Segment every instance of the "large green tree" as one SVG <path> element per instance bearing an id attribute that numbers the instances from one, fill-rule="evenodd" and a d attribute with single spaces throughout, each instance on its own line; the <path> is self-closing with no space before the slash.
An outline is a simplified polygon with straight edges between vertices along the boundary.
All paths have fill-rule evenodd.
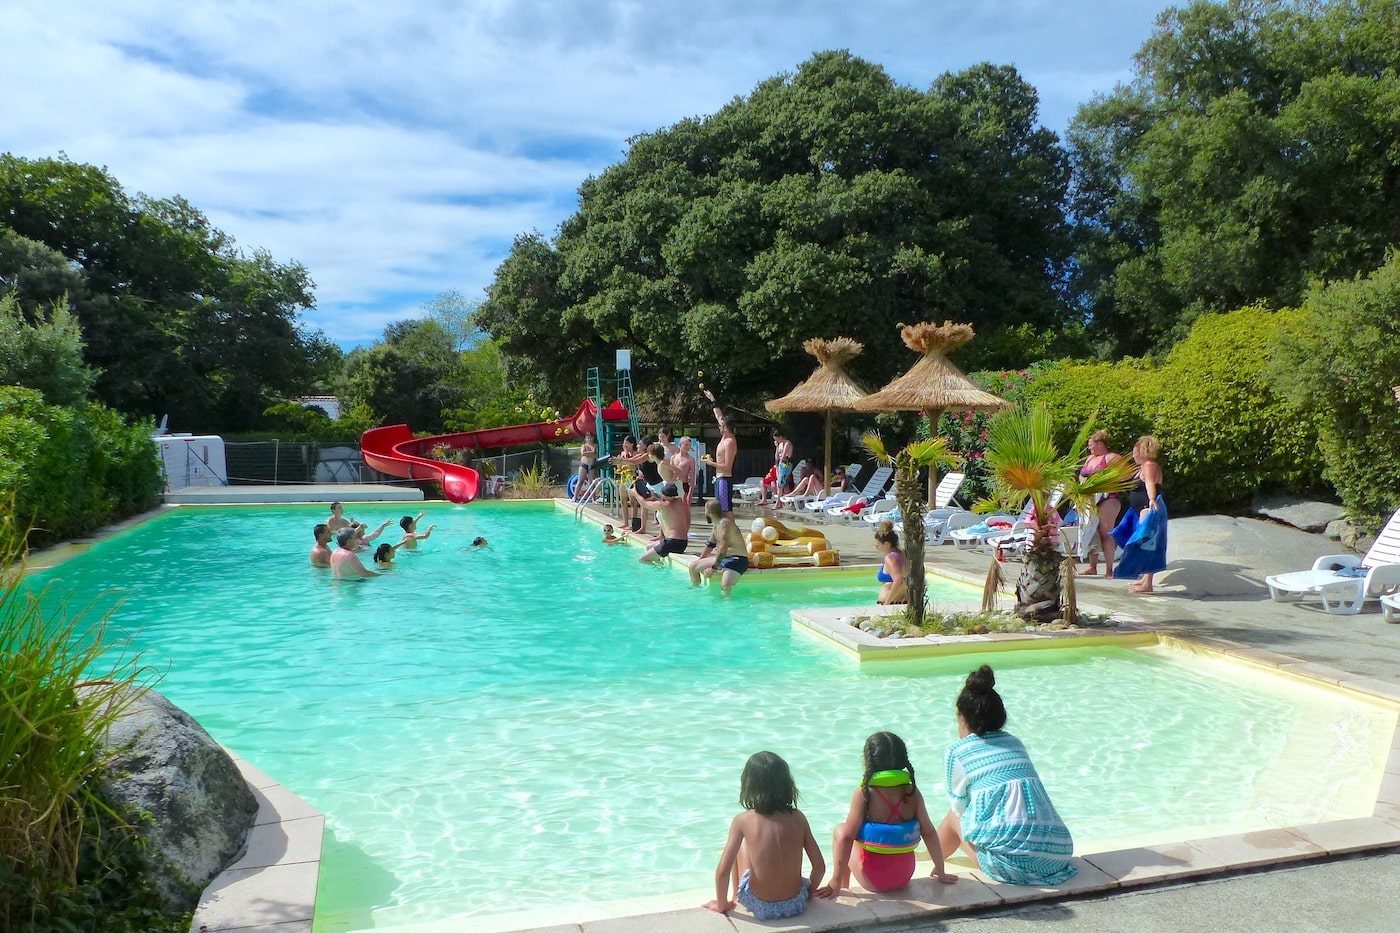
<path id="1" fill-rule="evenodd" d="M 312 282 L 301 264 L 281 264 L 262 251 L 246 254 L 185 199 L 129 196 L 107 171 L 62 159 L 31 160 L 0 154 L 0 291 L 12 294 L 28 312 L 65 294 L 84 334 L 87 363 L 99 372 L 95 393 L 101 400 L 124 411 L 144 415 L 170 414 L 175 425 L 203 430 L 237 430 L 255 426 L 268 402 L 304 391 L 315 377 L 315 363 L 328 354 L 324 338 L 302 326 L 299 312 L 313 305 Z"/>
<path id="2" fill-rule="evenodd" d="M 1070 247 L 1062 206 L 1069 166 L 1054 134 L 1036 126 L 1037 96 L 1012 68 L 984 64 L 939 78 L 926 92 L 895 84 L 880 67 L 843 52 L 824 52 L 716 112 L 633 139 L 626 159 L 581 185 L 579 207 L 551 241 L 537 234 L 520 237 L 498 272 L 477 319 L 498 340 L 518 379 L 531 379 L 554 402 L 578 395 L 587 366 L 608 362 L 615 347 L 631 347 L 642 385 L 658 396 L 689 389 L 697 368 L 735 397 L 785 392 L 805 366 L 799 346 L 803 335 L 857 333 L 869 348 L 858 374 L 876 385 L 908 364 L 895 326 L 902 321 L 949 317 L 972 322 L 986 335 L 1017 325 L 1045 332 L 1064 325 L 1066 307 L 1055 291 Z M 972 365 L 1019 360 L 968 360 Z"/>
<path id="3" fill-rule="evenodd" d="M 1197 314 L 1254 304 L 1297 305 L 1313 280 L 1346 277 L 1378 267 L 1388 244 L 1400 241 L 1400 9 L 1400 0 L 1200 0 L 1162 13 L 1154 33 L 1138 53 L 1136 80 L 1081 107 L 1068 134 L 1075 166 L 1070 209 L 1080 222 L 1075 281 L 1077 298 L 1108 353 L 1140 354 L 1177 339 Z"/>

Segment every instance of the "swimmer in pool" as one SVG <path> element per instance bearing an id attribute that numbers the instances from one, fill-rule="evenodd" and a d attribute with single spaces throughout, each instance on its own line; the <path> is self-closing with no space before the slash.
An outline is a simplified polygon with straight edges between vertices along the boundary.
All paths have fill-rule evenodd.
<path id="1" fill-rule="evenodd" d="M 309 553 L 310 563 L 315 566 L 330 567 L 332 552 L 330 548 L 331 534 L 328 523 L 316 524 L 314 532 L 315 543 Z"/>
<path id="2" fill-rule="evenodd" d="M 401 545 L 391 545 L 387 543 L 381 543 L 376 549 L 374 555 L 374 562 L 377 567 L 384 568 L 392 566 L 397 550 Z"/>
<path id="3" fill-rule="evenodd" d="M 426 512 L 421 510 L 416 517 L 404 516 L 399 523 L 405 534 L 399 545 L 412 549 L 416 548 L 418 541 L 428 540 L 436 526 L 431 524 L 425 533 L 419 534 L 417 530 L 417 522 L 423 518 Z"/>
<path id="4" fill-rule="evenodd" d="M 606 523 L 603 527 L 603 534 L 602 543 L 611 545 L 615 544 L 622 543 L 623 538 L 617 535 L 613 525 Z"/>
<path id="5" fill-rule="evenodd" d="M 337 548 L 332 552 L 330 565 L 334 576 L 338 579 L 352 579 L 378 576 L 375 572 L 366 568 L 355 554 L 355 547 L 359 536 L 355 527 L 346 526 L 336 533 Z"/>

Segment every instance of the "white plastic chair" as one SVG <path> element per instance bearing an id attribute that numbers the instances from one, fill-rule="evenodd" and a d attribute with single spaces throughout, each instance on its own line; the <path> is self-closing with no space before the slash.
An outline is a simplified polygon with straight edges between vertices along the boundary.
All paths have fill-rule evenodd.
<path id="1" fill-rule="evenodd" d="M 952 533 L 969 528 L 979 523 L 982 518 L 971 511 L 958 510 L 946 517 L 931 523 L 926 522 L 926 546 L 940 545 L 952 539 L 949 537 Z"/>
<path id="2" fill-rule="evenodd" d="M 1365 600 L 1381 597 L 1400 587 L 1400 509 L 1397 509 L 1363 558 L 1350 554 L 1326 555 L 1317 559 L 1310 570 L 1294 572 L 1267 577 L 1265 581 L 1272 599 L 1277 602 L 1296 600 L 1309 596 L 1318 596 L 1324 610 L 1330 614 L 1355 614 L 1360 612 Z M 1358 568 L 1365 573 L 1359 576 L 1346 575 L 1338 572 L 1348 568 Z"/>
<path id="3" fill-rule="evenodd" d="M 1389 623 L 1400 623 L 1400 594 L 1389 594 L 1380 598 L 1380 601 L 1384 620 Z"/>

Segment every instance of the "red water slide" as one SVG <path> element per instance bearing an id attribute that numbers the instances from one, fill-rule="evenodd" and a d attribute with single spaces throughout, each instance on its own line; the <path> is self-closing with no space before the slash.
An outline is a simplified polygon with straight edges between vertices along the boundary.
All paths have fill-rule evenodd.
<path id="1" fill-rule="evenodd" d="M 479 496 L 481 475 L 473 468 L 431 457 L 432 450 L 444 447 L 478 452 L 496 448 L 560 442 L 577 439 L 595 430 L 598 409 L 592 400 L 584 400 L 572 416 L 558 420 L 425 437 L 415 437 L 406 424 L 390 425 L 372 429 L 362 434 L 361 453 L 366 464 L 379 472 L 398 477 L 439 482 L 447 499 L 466 504 Z M 620 422 L 629 420 L 629 411 L 616 399 L 603 410 L 604 421 Z"/>

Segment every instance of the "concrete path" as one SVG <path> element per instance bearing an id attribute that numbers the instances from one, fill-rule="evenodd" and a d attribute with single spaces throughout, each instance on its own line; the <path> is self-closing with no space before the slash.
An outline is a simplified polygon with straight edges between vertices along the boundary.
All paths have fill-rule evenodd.
<path id="1" fill-rule="evenodd" d="M 940 931 L 1009 933 L 1036 930 L 1142 933 L 1204 931 L 1215 933 L 1367 933 L 1394 927 L 1400 917 L 1400 896 L 1394 882 L 1400 875 L 1400 852 L 1348 858 L 1165 888 L 1143 890 L 1106 897 L 1038 904 L 1019 909 L 879 929 L 893 933 L 934 933 Z"/>

